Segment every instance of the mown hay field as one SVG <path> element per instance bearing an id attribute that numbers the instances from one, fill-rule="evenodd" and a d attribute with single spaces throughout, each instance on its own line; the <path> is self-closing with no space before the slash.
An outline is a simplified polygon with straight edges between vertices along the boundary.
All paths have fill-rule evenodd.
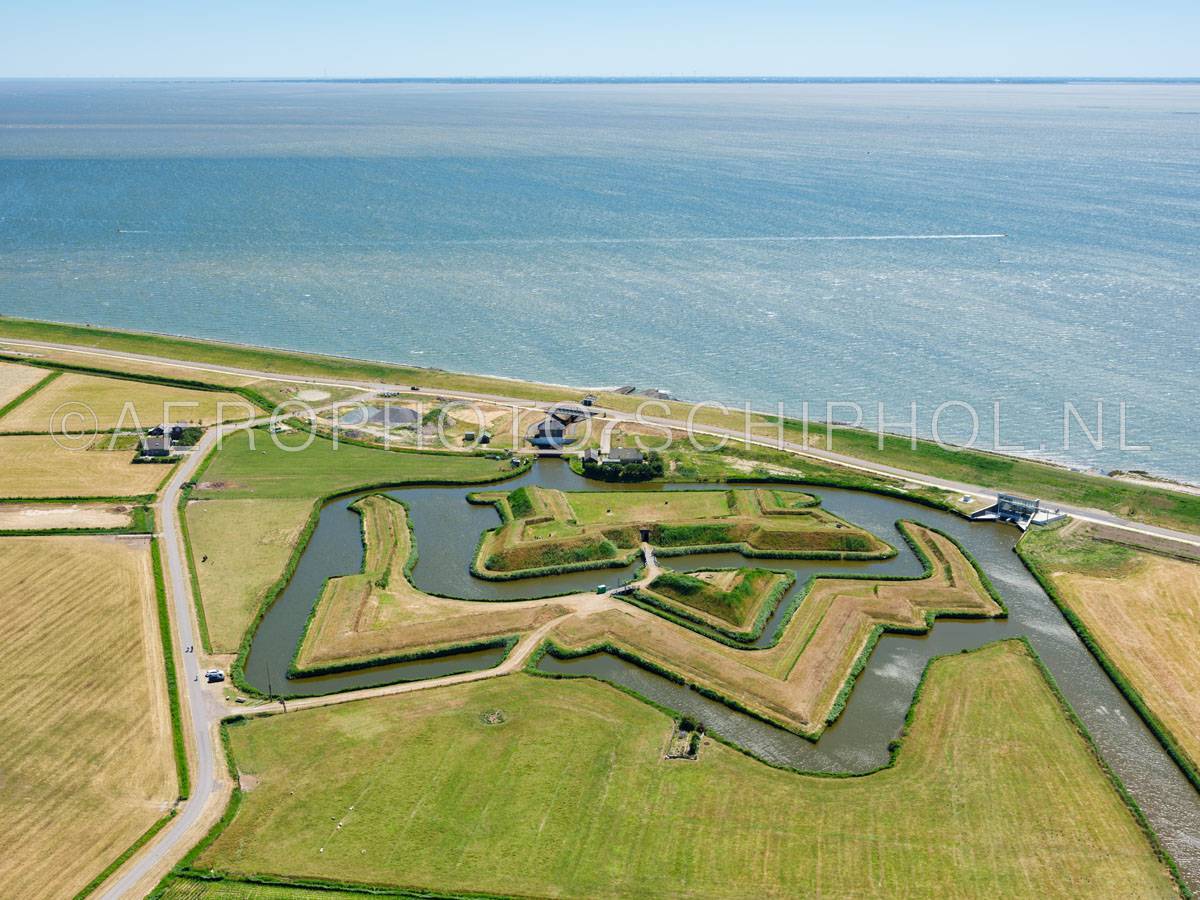
<path id="1" fill-rule="evenodd" d="M 1075 522 L 1053 531 L 1030 532 L 1022 542 L 1022 551 L 1056 587 L 1060 600 L 1072 610 L 1195 765 L 1200 765 L 1200 655 L 1196 654 L 1200 636 L 1200 564 L 1094 539 L 1087 528 Z"/>
<path id="2" fill-rule="evenodd" d="M 123 497 L 155 493 L 159 484 L 173 469 L 169 464 L 132 464 L 133 452 L 128 450 L 75 449 L 58 444 L 51 435 L 0 435 L 0 497 Z"/>
<path id="3" fill-rule="evenodd" d="M 125 429 L 148 428 L 164 422 L 187 422 L 206 425 L 219 421 L 239 421 L 254 416 L 255 410 L 247 400 L 230 392 L 207 391 L 124 379 L 85 375 L 67 372 L 11 411 L 0 422 L 0 428 L 7 432 L 30 431 L 49 433 L 61 431 L 63 416 L 80 412 L 85 418 L 66 423 L 103 430 L 118 427 Z"/>
<path id="4" fill-rule="evenodd" d="M 46 369 L 3 362 L 0 362 L 0 408 L 2 408 L 47 377 L 50 373 Z"/>
<path id="5" fill-rule="evenodd" d="M 5 846 L 0 859 L 0 892 L 13 897 L 70 896 L 83 887 L 168 810 L 177 790 L 163 661 L 148 540 L 100 536 L 0 537 L 0 634 L 5 635 L 0 661 L 0 735 L 0 821 L 4 822 Z"/>
<path id="6" fill-rule="evenodd" d="M 732 571 L 694 572 L 686 573 L 665 571 L 638 593 L 671 608 L 685 607 L 688 612 L 711 624 L 744 629 L 753 623 L 769 597 L 780 595 L 783 586 L 793 580 L 785 573 L 747 567 Z"/>
<path id="7" fill-rule="evenodd" d="M 255 779 L 231 825 L 203 852 L 196 865 L 239 874 L 264 872 L 454 892 L 572 897 L 997 896 L 1072 897 L 1112 893 L 1144 897 L 1177 895 L 1170 876 L 1022 644 L 1009 642 L 934 662 L 896 766 L 866 777 L 834 780 L 779 771 L 709 739 L 696 763 L 662 759 L 673 724 L 666 715 L 610 687 L 590 680 L 556 681 L 521 675 L 245 722 L 229 729 L 240 770 Z M 482 716 L 501 709 L 505 722 L 489 726 Z"/>

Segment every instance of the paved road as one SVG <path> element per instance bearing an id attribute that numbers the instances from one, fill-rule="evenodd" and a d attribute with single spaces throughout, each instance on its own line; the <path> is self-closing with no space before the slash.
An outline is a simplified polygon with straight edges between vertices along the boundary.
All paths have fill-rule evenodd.
<path id="1" fill-rule="evenodd" d="M 220 690 L 201 681 L 196 653 L 183 653 L 182 701 L 187 728 L 187 738 L 193 762 L 191 795 L 168 826 L 109 879 L 99 896 L 106 899 L 144 895 L 202 836 L 225 807 L 232 787 L 226 772 L 218 731 L 219 720 L 229 713 Z M 177 651 L 196 644 L 194 606 L 177 510 L 181 486 L 190 479 L 220 435 L 255 423 L 242 423 L 210 429 L 190 457 L 179 465 L 161 497 L 157 514 L 163 536 L 162 545 L 169 599 L 172 606 Z M 408 386 L 340 379 L 287 376 L 235 367 L 181 362 L 167 358 L 49 343 L 0 338 L 0 345 L 75 353 L 165 365 L 200 372 L 209 372 L 323 387 L 350 387 L 366 392 L 401 390 Z M 558 619 L 524 637 L 503 664 L 493 669 L 430 680 L 292 701 L 288 709 L 298 709 L 378 696 L 409 692 L 504 675 L 517 670 Z M 790 442 L 753 438 L 750 443 L 836 464 L 870 474 L 882 475 L 991 502 L 996 493 L 981 487 L 904 470 Z M 1200 536 L 1133 522 L 1099 510 L 1063 505 L 1060 509 L 1078 518 L 1138 533 L 1167 538 L 1200 547 Z M 516 398 L 435 388 L 429 392 L 454 399 L 485 401 L 530 409 L 553 405 Z M 690 429 L 698 435 L 746 440 L 740 431 L 698 424 Z M 638 422 L 637 416 L 615 410 L 599 409 L 610 421 Z M 684 422 L 643 416 L 640 423 L 679 429 Z M 280 707 L 270 704 L 243 711 L 249 714 L 275 711 Z"/>
<path id="2" fill-rule="evenodd" d="M 190 479 L 216 441 L 219 429 L 210 429 L 185 461 L 180 463 L 164 491 L 155 513 L 162 537 L 160 542 L 169 600 L 173 613 L 174 641 L 178 659 L 182 659 L 181 700 L 191 758 L 191 793 L 170 823 L 110 879 L 99 895 L 104 900 L 143 895 L 198 841 L 227 804 L 232 786 L 226 773 L 216 725 L 224 713 L 222 692 L 215 686 L 211 687 L 200 678 L 198 654 L 182 652 L 197 645 L 191 588 L 178 519 L 178 503 L 183 484 Z"/>
<path id="3" fill-rule="evenodd" d="M 168 358 L 44 342 L 0 338 L 0 344 L 32 350 L 52 350 L 164 365 L 200 372 L 208 372 L 322 387 L 349 387 L 364 391 L 407 390 L 408 385 L 374 383 L 344 379 L 289 376 L 237 367 L 176 361 Z M 752 438 L 749 443 L 831 463 L 866 473 L 889 476 L 913 484 L 937 488 L 987 501 L 995 501 L 995 491 L 980 486 L 910 471 L 792 442 Z M 1058 503 L 1062 511 L 1085 521 L 1103 524 L 1133 532 L 1179 541 L 1200 548 L 1200 535 L 1134 522 L 1101 510 Z M 505 396 L 437 389 L 427 391 L 453 399 L 488 401 L 528 409 L 548 407 L 554 405 Z M 692 429 L 695 434 L 743 440 L 744 435 L 736 430 L 696 424 Z M 684 423 L 679 420 L 642 416 L 641 423 L 678 428 Z M 637 422 L 637 416 L 615 410 L 598 408 L 609 420 Z M 578 393 L 579 388 L 564 388 L 565 392 Z"/>

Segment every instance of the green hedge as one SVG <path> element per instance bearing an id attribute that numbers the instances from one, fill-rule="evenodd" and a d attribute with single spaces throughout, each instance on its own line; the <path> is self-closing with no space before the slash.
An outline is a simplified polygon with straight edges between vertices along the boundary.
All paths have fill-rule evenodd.
<path id="1" fill-rule="evenodd" d="M 1155 832 L 1134 798 L 1128 791 L 1120 778 L 1107 763 L 1086 727 L 1059 688 L 1052 674 L 1040 658 L 1027 638 L 1023 637 L 1015 639 L 1022 643 L 1037 666 L 1052 693 L 1057 699 L 1066 716 L 1084 740 L 1094 758 L 1122 799 L 1160 860 L 1167 867 L 1184 897 L 1192 897 L 1191 891 L 1184 882 L 1175 861 L 1161 844 Z"/>
<path id="2" fill-rule="evenodd" d="M 0 407 L 0 419 L 22 404 L 56 379 L 61 376 L 62 371 L 55 371 L 43 378 L 8 402 Z M 17 361 L 12 357 L 0 353 L 0 359 L 11 361 Z M 33 364 L 32 362 L 23 364 Z"/>
<path id="3" fill-rule="evenodd" d="M 1015 549 L 1020 559 L 1059 610 L 1106 673 L 1195 788 L 1200 791 L 1200 774 L 1195 763 L 1183 749 L 1168 729 L 1149 707 L 1140 693 L 1129 681 L 1117 665 L 1108 655 L 1083 621 L 1061 596 L 1052 580 L 1042 572 L 1022 546 L 1024 539 L 1017 542 Z"/>
<path id="4" fill-rule="evenodd" d="M 519 640 L 519 634 L 453 644 L 379 656 L 342 661 L 303 668 L 297 668 L 294 661 L 288 672 L 288 677 L 301 678 L 337 674 L 408 662 L 435 659 L 483 650 L 503 648 L 509 653 Z M 447 674 L 459 674 L 476 669 L 462 669 Z"/>
<path id="5" fill-rule="evenodd" d="M 107 866 L 74 896 L 74 900 L 81 900 L 93 893 L 117 870 L 176 816 L 177 810 L 172 808 L 141 835 L 132 844 Z"/>
<path id="6" fill-rule="evenodd" d="M 108 528 L 104 527 L 65 527 L 38 529 L 0 529 L 0 537 L 45 536 L 65 535 L 70 536 L 127 534 L 154 534 L 154 519 L 153 508 L 148 506 L 136 506 L 131 511 L 131 522 L 128 526 Z"/>
<path id="7" fill-rule="evenodd" d="M 168 698 L 172 728 L 173 747 L 179 787 L 179 800 L 187 799 L 190 793 L 190 782 L 176 670 L 173 652 L 173 641 L 158 539 L 151 540 L 151 557 L 161 641 L 163 649 Z"/>
<path id="8" fill-rule="evenodd" d="M 230 674 L 231 680 L 238 689 L 248 695 L 263 698 L 264 694 L 246 682 L 244 668 L 254 636 L 264 616 L 290 581 L 307 547 L 325 505 L 339 498 L 389 489 L 401 489 L 414 486 L 449 486 L 460 487 L 466 484 L 483 483 L 488 482 L 450 482 L 443 480 L 418 480 L 402 482 L 383 482 L 362 484 L 350 490 L 338 490 L 317 498 L 282 574 L 263 595 L 254 618 L 243 635 Z M 492 482 L 502 482 L 523 473 L 517 471 L 500 473 Z M 405 570 L 407 578 L 416 562 L 416 545 L 414 536 L 413 545 L 413 554 Z M 202 604 L 197 593 L 197 608 Z M 200 471 L 209 464 L 207 458 Z M 409 526 L 412 535 L 411 520 Z"/>
<path id="9" fill-rule="evenodd" d="M 663 603 L 656 597 L 640 589 L 622 598 L 651 612 L 712 639 L 739 649 L 745 649 L 745 645 L 759 639 L 766 624 L 786 594 L 796 585 L 796 575 L 789 570 L 764 570 L 776 575 L 784 576 L 764 599 L 753 622 L 744 629 L 731 628 L 700 618 L 685 608 Z M 731 571 L 736 569 L 712 569 L 703 571 Z"/>

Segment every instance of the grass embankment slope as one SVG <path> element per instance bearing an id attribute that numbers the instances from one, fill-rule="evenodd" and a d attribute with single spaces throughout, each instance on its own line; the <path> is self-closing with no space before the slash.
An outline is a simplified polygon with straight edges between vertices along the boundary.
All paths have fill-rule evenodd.
<path id="1" fill-rule="evenodd" d="M 904 529 L 932 564 L 928 577 L 908 580 L 887 580 L 816 577 L 770 648 L 749 650 L 724 645 L 637 608 L 622 606 L 564 621 L 551 633 L 555 644 L 571 653 L 610 647 L 714 691 L 753 712 L 800 733 L 816 735 L 841 712 L 849 680 L 883 629 L 917 634 L 926 631 L 934 616 L 993 617 L 1004 612 L 985 587 L 972 564 L 949 538 L 918 525 L 905 522 Z"/>
<path id="2" fill-rule="evenodd" d="M 785 491 L 738 490 L 569 492 L 527 486 L 511 492 L 489 492 L 476 498 L 496 503 L 506 524 L 486 534 L 478 550 L 474 570 L 484 577 L 519 577 L 555 568 L 585 568 L 623 565 L 635 556 L 645 530 L 649 543 L 665 552 L 711 549 L 738 549 L 747 556 L 784 557 L 879 558 L 894 554 L 894 549 L 869 533 L 819 508 L 811 495 L 798 494 L 793 506 L 780 506 L 777 497 Z"/>
<path id="3" fill-rule="evenodd" d="M 1018 545 L 1022 556 L 1052 588 L 1058 602 L 1067 608 L 1138 695 L 1157 722 L 1190 763 L 1194 779 L 1200 758 L 1200 635 L 1200 563 L 1170 557 L 1095 538 L 1083 523 L 1072 522 L 1063 527 L 1030 530 Z"/>
<path id="4" fill-rule="evenodd" d="M 383 495 L 371 495 L 356 502 L 355 509 L 362 515 L 365 550 L 363 572 L 329 580 L 311 621 L 295 663 L 301 671 L 442 648 L 482 643 L 527 632 L 571 611 L 553 599 L 493 604 L 437 598 L 416 589 L 407 578 L 407 567 L 414 548 L 403 505 Z"/>
<path id="5" fill-rule="evenodd" d="M 49 432 L 60 428 L 59 419 L 68 412 L 79 412 L 84 416 L 76 426 L 103 430 L 114 428 L 148 428 L 164 422 L 185 422 L 208 425 L 218 421 L 239 421 L 251 417 L 256 411 L 247 400 L 233 393 L 202 390 L 116 378 L 110 378 L 67 372 L 54 380 L 0 419 L 0 430 L 8 432 Z"/>
<path id="6" fill-rule="evenodd" d="M 756 620 L 763 605 L 770 597 L 777 597 L 793 580 L 788 574 L 757 568 L 742 568 L 737 570 L 685 572 L 664 571 L 645 587 L 638 591 L 638 596 L 667 604 L 668 608 L 682 606 L 692 612 L 738 629 L 745 629 Z"/>
<path id="7" fill-rule="evenodd" d="M 171 730 L 148 541 L 100 537 L 0 537 L 0 634 L 5 635 L 0 661 L 0 734 L 0 821 L 4 821 L 5 851 L 0 858 L 0 892 L 13 897 L 68 896 L 81 889 L 165 813 L 175 799 L 177 789 Z"/>
<path id="8" fill-rule="evenodd" d="M 435 598 L 415 589 L 405 578 L 404 565 L 412 549 L 402 506 L 379 495 L 360 500 L 367 546 L 365 572 L 329 581 L 296 658 L 299 671 L 328 670 L 369 660 L 406 657 L 435 648 L 459 647 L 524 633 L 561 616 L 547 637 L 558 654 L 610 649 L 704 687 L 761 716 L 802 733 L 816 735 L 839 714 L 857 666 L 864 661 L 881 629 L 923 633 L 935 615 L 994 616 L 1002 613 L 973 566 L 950 539 L 911 523 L 903 527 L 931 563 L 929 577 L 909 580 L 817 578 L 771 647 L 752 650 L 718 642 L 680 621 L 667 620 L 655 608 L 644 608 L 616 599 L 584 593 L 565 598 L 491 604 Z"/>
<path id="9" fill-rule="evenodd" d="M 919 441 L 915 451 L 905 437 L 886 436 L 880 449 L 877 434 L 835 427 L 832 449 L 840 453 L 912 471 L 1001 491 L 1036 497 L 1046 500 L 1107 511 L 1128 519 L 1195 532 L 1200 530 L 1200 496 L 1192 494 L 1132 484 L 1111 478 L 1076 472 L 1060 467 L 1012 457 L 969 450 L 948 450 L 932 442 Z M 813 429 L 809 442 L 815 446 L 824 446 L 825 432 Z M 789 438 L 800 441 L 799 432 L 789 429 Z"/>
<path id="10" fill-rule="evenodd" d="M 228 435 L 204 469 L 185 513 L 210 641 L 215 652 L 235 652 L 265 593 L 280 576 L 315 515 L 315 505 L 326 496 L 372 485 L 420 482 L 482 482 L 499 478 L 513 471 L 507 462 L 472 456 L 378 450 L 316 438 L 303 450 L 283 449 L 301 446 L 311 437 L 305 433 L 271 435 L 258 428 Z"/>
<path id="11" fill-rule="evenodd" d="M 551 681 L 524 675 L 241 723 L 229 728 L 234 758 L 254 782 L 231 825 L 200 856 L 196 866 L 244 875 L 265 873 L 456 892 L 576 897 L 659 896 L 1074 896 L 1110 893 L 1116 884 L 1126 896 L 1175 896 L 1175 884 L 1022 644 L 1010 642 L 934 662 L 895 766 L 867 777 L 838 779 L 803 776 L 771 768 L 721 744 L 706 740 L 697 763 L 662 759 L 671 725 L 668 716 L 620 692 L 590 680 Z M 505 723 L 486 726 L 480 714 L 502 709 Z"/>
<path id="12" fill-rule="evenodd" d="M 913 451 L 907 438 L 888 436 L 880 450 L 876 433 L 838 427 L 832 449 L 845 454 L 935 476 L 1041 497 L 1047 500 L 1089 506 L 1148 523 L 1200 532 L 1200 497 L 1143 485 L 1132 485 L 1104 477 L 1083 474 L 1035 462 L 974 451 L 950 452 L 929 441 L 920 441 Z M 61 343 L 289 375 L 418 385 L 428 388 L 537 400 L 575 399 L 581 391 L 530 382 L 448 373 L 444 371 L 149 334 L 0 317 L 0 337 Z M 741 431 L 745 426 L 745 412 L 701 408 L 694 417 L 697 424 Z M 597 396 L 599 405 L 626 412 L 635 411 L 642 398 L 603 393 Z M 664 415 L 685 421 L 694 408 L 686 403 L 672 403 L 648 411 L 648 415 Z M 778 435 L 771 416 L 751 416 L 752 432 L 766 440 Z M 803 435 L 794 421 L 784 424 L 787 438 L 799 442 Z M 809 440 L 815 445 L 824 440 L 823 428 L 812 427 Z M 108 362 L 114 367 L 144 367 L 145 363 Z M 213 374 L 208 380 L 228 382 L 225 376 Z M 834 467 L 818 464 L 811 467 L 823 472 Z M 838 478 L 847 477 L 844 470 L 838 470 Z"/>

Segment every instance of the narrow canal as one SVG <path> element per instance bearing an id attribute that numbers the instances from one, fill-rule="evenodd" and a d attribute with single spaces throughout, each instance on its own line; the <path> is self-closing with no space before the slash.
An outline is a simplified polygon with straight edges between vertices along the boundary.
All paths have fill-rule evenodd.
<path id="1" fill-rule="evenodd" d="M 795 572 L 798 592 L 812 575 L 845 571 L 919 575 L 923 566 L 900 535 L 895 522 L 906 518 L 947 531 L 972 553 L 998 590 L 1010 611 L 1007 620 L 940 620 L 926 636 L 884 635 L 857 681 L 843 715 L 815 743 L 746 715 L 630 663 L 602 653 L 563 661 L 546 656 L 541 665 L 547 671 L 588 675 L 628 687 L 668 707 L 689 714 L 766 761 L 810 771 L 866 772 L 887 762 L 889 742 L 898 735 L 921 674 L 930 658 L 1014 636 L 1028 637 L 1111 766 L 1132 793 L 1193 888 L 1200 886 L 1200 797 L 1014 553 L 1018 530 L 992 523 L 976 523 L 920 505 L 863 492 L 801 486 L 820 498 L 825 508 L 883 537 L 901 551 L 890 560 L 866 562 L 766 560 L 762 564 Z M 502 661 L 504 650 L 488 650 L 316 678 L 290 679 L 286 672 L 326 578 L 362 570 L 361 521 L 349 507 L 356 495 L 328 503 L 292 579 L 257 629 L 246 664 L 246 679 L 258 689 L 286 695 L 314 695 L 491 667 Z M 471 577 L 469 567 L 480 533 L 499 522 L 494 508 L 469 504 L 464 497 L 488 486 L 403 488 L 386 492 L 409 505 L 420 559 L 412 575 L 417 587 L 440 595 L 492 602 L 589 590 L 599 582 L 616 583 L 634 570 L 599 570 L 508 582 L 491 582 Z M 505 490 L 529 484 L 566 490 L 596 490 L 599 485 L 576 476 L 561 460 L 543 460 L 525 475 L 502 484 Z M 681 569 L 746 565 L 740 554 L 720 553 L 670 558 L 669 565 Z M 670 484 L 659 490 L 722 489 L 718 484 Z M 759 643 L 767 642 L 784 623 L 778 615 L 771 618 Z M 604 487 L 646 491 L 646 485 Z"/>

